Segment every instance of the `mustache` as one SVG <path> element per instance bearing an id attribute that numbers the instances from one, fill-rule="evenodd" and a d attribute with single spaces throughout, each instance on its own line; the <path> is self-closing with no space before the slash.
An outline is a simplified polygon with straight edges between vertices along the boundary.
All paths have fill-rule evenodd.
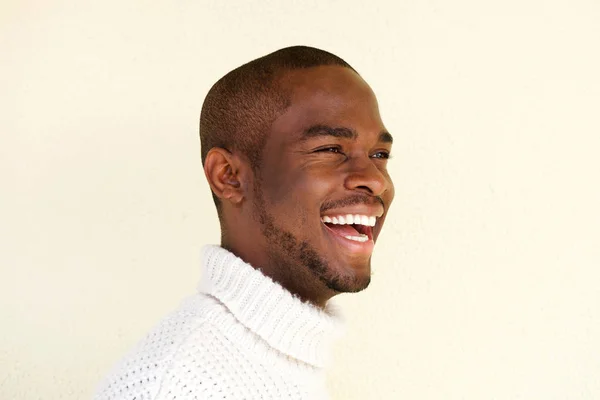
<path id="1" fill-rule="evenodd" d="M 364 194 L 357 194 L 340 200 L 337 200 L 324 203 L 322 207 L 322 212 L 326 211 L 330 209 L 341 208 L 355 205 L 362 204 L 370 206 L 379 203 L 385 208 L 384 200 L 379 196 L 371 196 Z"/>

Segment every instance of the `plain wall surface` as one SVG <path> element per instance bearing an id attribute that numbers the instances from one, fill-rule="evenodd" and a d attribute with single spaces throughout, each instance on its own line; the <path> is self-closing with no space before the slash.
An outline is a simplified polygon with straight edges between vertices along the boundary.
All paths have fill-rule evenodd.
<path id="1" fill-rule="evenodd" d="M 600 4 L 597 0 L 545 1 L 275 1 L 38 1 L 2 1 L 0 16 L 0 399 L 87 399 L 112 365 L 162 317 L 196 289 L 201 245 L 220 241 L 217 218 L 201 167 L 197 123 L 202 102 L 210 86 L 230 69 L 282 47 L 303 43 L 339 54 L 359 71 L 377 94 L 384 123 L 396 139 L 389 167 L 396 186 L 396 198 L 375 251 L 373 283 L 364 293 L 335 297 L 347 321 L 347 335 L 335 347 L 335 364 L 328 377 L 332 399 L 600 399 L 600 162 Z"/>

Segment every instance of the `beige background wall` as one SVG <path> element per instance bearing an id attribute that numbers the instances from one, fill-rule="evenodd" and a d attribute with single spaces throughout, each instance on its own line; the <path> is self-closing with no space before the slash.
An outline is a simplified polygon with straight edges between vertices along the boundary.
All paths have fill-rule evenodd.
<path id="1" fill-rule="evenodd" d="M 84 399 L 114 362 L 161 317 L 196 289 L 200 245 L 219 241 L 217 220 L 200 166 L 197 122 L 202 100 L 213 81 L 240 64 L 284 46 L 303 43 L 327 49 L 345 58 L 370 82 L 379 98 L 385 123 L 396 139 L 391 167 L 397 190 L 395 203 L 374 256 L 375 274 L 371 287 L 363 293 L 336 298 L 348 321 L 348 334 L 336 349 L 336 364 L 329 377 L 333 399 L 600 399 L 600 202 L 598 153 L 600 149 L 600 4 L 597 0 L 441 1 L 219 1 L 4 1 L 0 14 L 0 399 Z"/>

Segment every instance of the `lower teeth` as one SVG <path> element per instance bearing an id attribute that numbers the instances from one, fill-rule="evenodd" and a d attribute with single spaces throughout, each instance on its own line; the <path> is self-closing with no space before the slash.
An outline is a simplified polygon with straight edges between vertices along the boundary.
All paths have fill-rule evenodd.
<path id="1" fill-rule="evenodd" d="M 351 240 L 359 242 L 365 242 L 368 240 L 368 236 L 364 234 L 359 235 L 361 236 L 345 236 L 345 238 Z"/>

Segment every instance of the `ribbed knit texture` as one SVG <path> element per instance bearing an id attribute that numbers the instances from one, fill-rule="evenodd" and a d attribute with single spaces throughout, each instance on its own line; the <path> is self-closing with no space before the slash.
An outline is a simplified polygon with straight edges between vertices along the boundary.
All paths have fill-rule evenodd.
<path id="1" fill-rule="evenodd" d="M 343 326 L 335 311 L 329 306 L 322 310 L 299 299 L 256 269 L 226 250 L 217 246 L 204 246 L 203 251 L 203 269 L 198 293 L 182 303 L 180 307 L 161 321 L 114 369 L 101 384 L 94 400 L 135 400 L 270 399 L 327 399 L 324 369 L 328 363 L 331 343 L 343 333 Z"/>

